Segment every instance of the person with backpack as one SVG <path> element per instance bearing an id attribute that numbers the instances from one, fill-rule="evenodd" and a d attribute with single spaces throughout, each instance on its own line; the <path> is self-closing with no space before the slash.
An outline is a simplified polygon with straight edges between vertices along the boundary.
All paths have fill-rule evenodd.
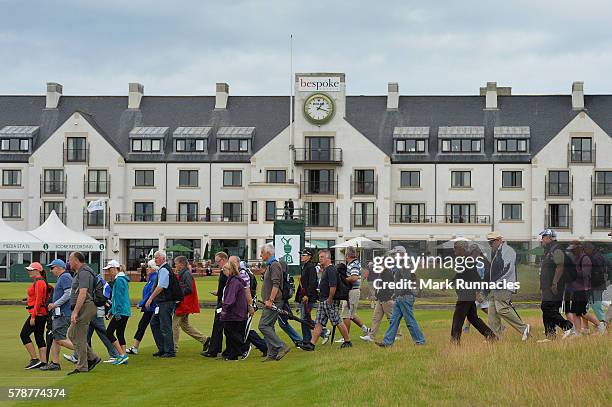
<path id="1" fill-rule="evenodd" d="M 163 251 L 156 251 L 154 255 L 155 263 L 159 268 L 154 290 L 144 306 L 149 310 L 154 300 L 157 305 L 151 323 L 151 328 L 158 351 L 153 354 L 154 357 L 167 358 L 172 358 L 176 357 L 173 339 L 172 322 L 173 315 L 176 307 L 176 303 L 183 299 L 183 295 L 176 276 L 167 262 L 167 254 Z"/>
<path id="2" fill-rule="evenodd" d="M 393 267 L 394 282 L 396 283 L 396 288 L 394 294 L 394 302 L 389 325 L 382 342 L 374 342 L 381 347 L 389 347 L 394 343 L 399 326 L 403 317 L 412 339 L 416 345 L 425 345 L 425 338 L 421 329 L 414 315 L 413 309 L 415 300 L 415 293 L 408 287 L 404 284 L 409 280 L 416 281 L 414 275 L 411 270 L 404 268 Z M 402 246 L 396 246 L 387 253 L 387 256 L 395 257 L 398 253 L 402 255 L 407 253 L 406 249 Z"/>
<path id="3" fill-rule="evenodd" d="M 220 318 L 223 322 L 223 327 L 226 340 L 226 349 L 224 352 L 224 360 L 237 360 L 243 357 L 244 352 L 244 332 L 248 314 L 247 303 L 245 296 L 244 283 L 239 274 L 239 268 L 235 262 L 230 261 L 224 266 L 222 271 L 228 279 L 224 289 L 222 301 L 222 310 Z"/>
<path id="4" fill-rule="evenodd" d="M 357 253 L 355 247 L 347 247 L 345 250 L 345 256 L 347 271 L 346 281 L 350 287 L 348 299 L 341 302 L 342 305 L 341 316 L 349 334 L 350 334 L 350 330 L 351 322 L 355 323 L 362 331 L 364 335 L 367 335 L 369 331 L 367 327 L 357 315 L 357 311 L 359 303 L 361 290 L 361 263 L 357 257 Z M 341 339 L 337 342 L 340 342 L 344 339 Z"/>
<path id="5" fill-rule="evenodd" d="M 267 345 L 267 356 L 264 362 L 275 361 L 281 360 L 291 349 L 276 334 L 274 326 L 278 317 L 278 313 L 271 308 L 274 305 L 281 310 L 283 303 L 282 296 L 283 274 L 282 267 L 275 257 L 275 247 L 270 243 L 263 245 L 260 256 L 266 265 L 261 293 L 261 297 L 264 302 L 264 306 L 259 323 L 259 329 L 263 335 Z"/>
<path id="6" fill-rule="evenodd" d="M 586 255 L 590 257 L 592 264 L 590 284 L 591 282 L 591 291 L 589 297 L 589 304 L 599 322 L 597 326 L 599 334 L 603 335 L 606 330 L 605 316 L 603 308 L 602 297 L 606 287 L 607 267 L 606 260 L 599 248 L 597 248 L 592 242 L 585 242 L 583 245 Z"/>
<path id="7" fill-rule="evenodd" d="M 293 276 L 288 273 L 287 263 L 282 258 L 278 260 L 280 264 L 283 272 L 282 296 L 283 305 L 281 310 L 286 312 L 279 313 L 278 318 L 279 327 L 290 337 L 296 347 L 304 340 L 295 329 L 290 324 L 287 315 L 293 315 L 290 304 L 291 299 L 294 297 L 295 291 L 295 286 Z"/>
<path id="8" fill-rule="evenodd" d="M 313 317 L 311 316 L 313 305 L 318 303 L 318 293 L 317 289 L 318 281 L 315 266 L 312 262 L 313 251 L 309 248 L 305 248 L 300 252 L 301 264 L 300 282 L 296 291 L 295 302 L 300 303 L 301 319 L 311 322 Z M 309 342 L 312 337 L 312 333 L 309 327 L 303 324 L 301 328 L 303 341 Z"/>
<path id="9" fill-rule="evenodd" d="M 142 298 L 136 306 L 141 310 L 142 315 L 139 321 L 136 333 L 135 332 L 133 346 L 125 351 L 129 354 L 137 355 L 138 353 L 139 346 L 149 325 L 154 313 L 152 310 L 146 309 L 145 304 L 152 293 L 157 276 L 158 268 L 154 260 L 149 260 L 147 264 L 147 284 L 143 287 L 142 294 Z M 155 309 L 157 305 L 153 302 L 150 308 Z"/>
<path id="10" fill-rule="evenodd" d="M 575 259 L 576 273 L 576 277 L 568 286 L 569 298 L 566 298 L 565 305 L 566 314 L 570 320 L 574 325 L 574 337 L 578 337 L 582 335 L 583 331 L 582 319 L 586 320 L 583 328 L 588 329 L 588 322 L 591 322 L 598 327 L 599 322 L 595 317 L 587 312 L 587 306 L 589 299 L 589 294 L 591 287 L 591 280 L 592 262 L 579 241 L 574 241 L 566 248 L 573 253 Z"/>
<path id="11" fill-rule="evenodd" d="M 29 370 L 47 366 L 47 345 L 45 339 L 45 328 L 47 321 L 47 304 L 49 289 L 45 272 L 42 266 L 39 262 L 32 262 L 26 269 L 33 282 L 27 289 L 27 304 L 26 308 L 29 314 L 21 330 L 20 337 L 23 345 L 30 356 L 30 361 L 24 369 Z M 39 351 L 39 357 L 36 356 L 36 352 L 30 336 L 34 334 L 36 345 Z"/>
<path id="12" fill-rule="evenodd" d="M 48 371 L 56 371 L 61 370 L 61 366 L 59 362 L 59 356 L 60 346 L 73 350 L 75 346 L 67 339 L 67 331 L 70 324 L 70 297 L 73 278 L 66 270 L 66 265 L 64 261 L 60 259 L 54 259 L 48 266 L 55 277 L 57 282 L 53 291 L 52 301 L 48 306 L 49 313 L 52 314 L 52 337 L 50 357 L 51 361 L 46 367 L 41 367 L 41 370 Z"/>
<path id="13" fill-rule="evenodd" d="M 131 305 L 129 295 L 129 278 L 126 276 L 124 268 L 117 260 L 110 260 L 107 265 L 102 269 L 109 271 L 114 281 L 112 288 L 112 304 L 106 317 L 110 320 L 107 330 L 107 338 L 113 345 L 118 354 L 111 363 L 115 365 L 127 364 L 129 357 L 126 352 L 125 330 L 128 320 L 131 315 Z M 117 337 L 114 336 L 116 331 Z"/>
<path id="14" fill-rule="evenodd" d="M 177 304 L 172 325 L 174 346 L 175 352 L 178 351 L 178 346 L 180 330 L 182 330 L 201 344 L 203 348 L 202 352 L 207 352 L 211 339 L 203 334 L 189 323 L 189 314 L 200 314 L 200 308 L 196 283 L 185 256 L 179 256 L 174 259 L 174 263 L 176 268 L 179 283 L 184 294 L 183 300 Z"/>
<path id="15" fill-rule="evenodd" d="M 93 271 L 85 263 L 85 258 L 83 254 L 79 252 L 72 252 L 69 258 L 70 265 L 75 274 L 73 279 L 70 302 L 72 311 L 71 316 L 71 324 L 68 330 L 68 337 L 73 344 L 78 356 L 76 367 L 69 375 L 88 372 L 95 368 L 95 366 L 101 362 L 100 358 L 87 343 L 87 333 L 90 323 L 96 318 L 97 310 L 94 301 L 94 291 L 99 290 L 99 284 Z"/>
<path id="16" fill-rule="evenodd" d="M 352 346 L 348 332 L 340 317 L 339 303 L 341 299 L 348 299 L 348 286 L 345 286 L 331 260 L 331 254 L 328 249 L 324 249 L 319 252 L 319 260 L 322 270 L 319 285 L 319 305 L 317 313 L 316 322 L 310 342 L 303 342 L 300 346 L 301 349 L 308 351 L 314 351 L 318 339 L 321 335 L 322 331 L 328 320 L 339 330 L 344 340 L 340 348 L 348 348 Z"/>

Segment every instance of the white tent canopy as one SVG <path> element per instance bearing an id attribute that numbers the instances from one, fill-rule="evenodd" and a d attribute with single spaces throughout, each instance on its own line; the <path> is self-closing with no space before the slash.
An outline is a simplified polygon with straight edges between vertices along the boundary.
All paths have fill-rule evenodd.
<path id="1" fill-rule="evenodd" d="M 104 250 L 104 245 L 95 239 L 84 233 L 74 231 L 65 226 L 53 210 L 46 221 L 39 227 L 29 233 L 43 242 L 43 250 L 47 251 L 81 251 L 92 252 Z"/>
<path id="2" fill-rule="evenodd" d="M 332 248 L 338 248 L 355 247 L 367 249 L 380 249 L 384 248 L 384 246 L 367 238 L 363 237 L 357 237 L 352 239 L 351 239 L 336 245 L 332 246 Z"/>
<path id="3" fill-rule="evenodd" d="M 42 241 L 28 232 L 17 230 L 11 227 L 0 217 L 0 251 L 21 252 L 25 252 L 40 251 L 44 250 Z"/>

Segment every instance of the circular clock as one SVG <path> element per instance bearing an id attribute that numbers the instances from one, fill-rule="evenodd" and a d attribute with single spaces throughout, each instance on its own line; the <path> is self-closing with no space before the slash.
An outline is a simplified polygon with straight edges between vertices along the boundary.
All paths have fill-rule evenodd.
<path id="1" fill-rule="evenodd" d="M 316 93 L 307 98 L 304 104 L 304 113 L 306 118 L 312 123 L 318 125 L 324 124 L 331 120 L 334 114 L 334 103 L 330 97 L 321 93 Z"/>

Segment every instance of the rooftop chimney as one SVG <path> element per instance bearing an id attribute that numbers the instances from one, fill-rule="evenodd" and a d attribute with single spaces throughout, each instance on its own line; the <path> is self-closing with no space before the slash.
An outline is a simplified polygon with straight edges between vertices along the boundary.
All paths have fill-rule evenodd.
<path id="1" fill-rule="evenodd" d="M 388 110 L 397 110 L 399 106 L 399 86 L 397 82 L 389 82 L 388 85 L 387 109 Z"/>
<path id="2" fill-rule="evenodd" d="M 487 82 L 486 89 L 485 97 L 486 99 L 486 109 L 497 109 L 498 107 L 497 98 L 498 94 L 497 89 L 497 83 L 495 82 Z"/>
<path id="3" fill-rule="evenodd" d="M 226 83 L 216 83 L 216 90 L 215 109 L 227 109 L 227 103 L 229 95 L 229 85 Z"/>
<path id="4" fill-rule="evenodd" d="M 128 109 L 139 109 L 144 92 L 144 86 L 139 83 L 129 83 L 128 104 Z"/>
<path id="5" fill-rule="evenodd" d="M 572 83 L 572 108 L 575 110 L 584 110 L 584 82 L 577 81 Z"/>
<path id="6" fill-rule="evenodd" d="M 62 85 L 57 83 L 51 82 L 47 82 L 46 105 L 46 109 L 56 109 L 58 106 L 60 98 L 62 95 L 63 89 Z"/>

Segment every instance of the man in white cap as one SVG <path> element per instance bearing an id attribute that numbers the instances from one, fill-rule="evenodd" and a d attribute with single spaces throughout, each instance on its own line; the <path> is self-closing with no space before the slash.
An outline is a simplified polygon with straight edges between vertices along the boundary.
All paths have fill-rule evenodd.
<path id="1" fill-rule="evenodd" d="M 505 284 L 505 288 L 491 290 L 489 296 L 490 305 L 488 315 L 489 326 L 493 331 L 497 337 L 501 337 L 501 320 L 502 318 L 522 335 L 522 340 L 525 341 L 530 337 L 530 325 L 523 322 L 513 306 L 511 299 L 513 294 L 516 293 L 516 289 L 510 287 L 517 282 L 516 257 L 516 251 L 504 242 L 502 234 L 496 230 L 487 234 L 487 239 L 492 251 L 491 254 L 491 264 L 488 282 L 500 284 Z"/>

